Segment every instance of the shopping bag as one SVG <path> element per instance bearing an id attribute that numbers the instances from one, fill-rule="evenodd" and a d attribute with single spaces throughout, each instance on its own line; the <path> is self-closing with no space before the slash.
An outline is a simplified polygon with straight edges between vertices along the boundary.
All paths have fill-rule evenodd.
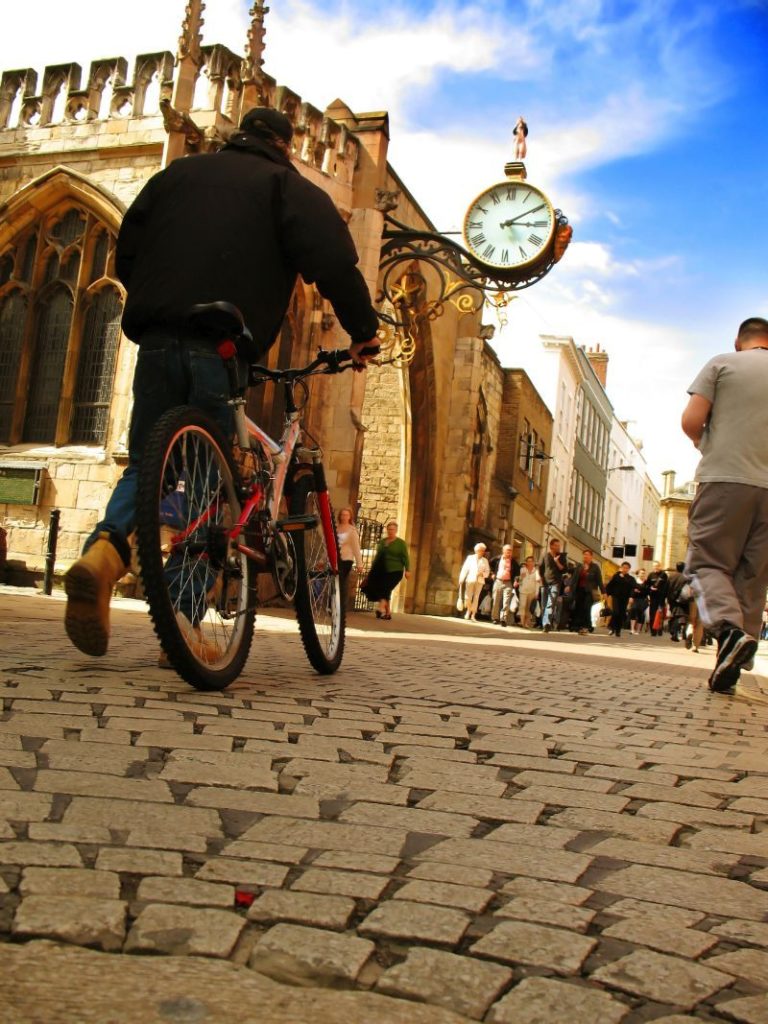
<path id="1" fill-rule="evenodd" d="M 661 607 L 659 607 L 656 612 L 654 618 L 653 623 L 651 628 L 655 631 L 661 632 L 663 628 L 664 617 L 663 612 Z"/>
<path id="2" fill-rule="evenodd" d="M 465 604 L 463 596 L 461 592 L 460 592 L 457 598 L 456 605 L 456 610 L 459 612 L 464 612 L 465 608 Z"/>

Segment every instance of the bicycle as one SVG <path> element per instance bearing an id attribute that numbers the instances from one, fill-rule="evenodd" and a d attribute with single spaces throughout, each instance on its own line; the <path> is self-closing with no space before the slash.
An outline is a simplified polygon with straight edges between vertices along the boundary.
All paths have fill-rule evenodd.
<path id="1" fill-rule="evenodd" d="M 194 307 L 191 320 L 214 344 L 227 369 L 236 436 L 233 444 L 207 414 L 192 406 L 177 406 L 163 415 L 152 430 L 140 468 L 137 503 L 137 538 L 141 576 L 154 628 L 168 662 L 193 688 L 219 691 L 236 679 L 245 665 L 253 639 L 259 574 L 271 573 L 280 596 L 293 603 L 305 652 L 313 668 L 321 674 L 333 674 L 342 662 L 345 638 L 345 607 L 335 526 L 319 447 L 304 432 L 295 393 L 307 377 L 320 373 L 339 373 L 354 366 L 347 350 L 321 351 L 311 363 L 300 369 L 271 369 L 257 364 L 249 366 L 247 384 L 239 380 L 237 340 L 250 337 L 237 308 L 226 303 L 210 303 Z M 280 442 L 274 440 L 245 415 L 247 387 L 270 382 L 284 386 L 285 424 Z"/>

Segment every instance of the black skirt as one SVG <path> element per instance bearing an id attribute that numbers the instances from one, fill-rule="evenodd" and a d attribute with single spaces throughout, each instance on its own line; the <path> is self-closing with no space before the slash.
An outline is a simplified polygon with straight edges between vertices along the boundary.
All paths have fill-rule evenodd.
<path id="1" fill-rule="evenodd" d="M 394 572 L 385 572 L 383 559 L 375 558 L 365 582 L 360 589 L 369 601 L 389 600 L 392 592 L 402 579 L 404 574 L 402 569 Z"/>

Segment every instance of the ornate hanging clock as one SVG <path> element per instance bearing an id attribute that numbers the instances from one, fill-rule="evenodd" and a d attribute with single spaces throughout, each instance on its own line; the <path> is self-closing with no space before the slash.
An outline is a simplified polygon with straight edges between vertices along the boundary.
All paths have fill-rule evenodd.
<path id="1" fill-rule="evenodd" d="M 542 190 L 526 181 L 524 169 L 520 164 L 510 164 L 508 170 L 508 179 L 486 188 L 470 205 L 464 217 L 463 235 L 466 248 L 471 261 L 494 277 L 512 281 L 534 275 L 540 268 L 561 258 L 573 231 Z"/>

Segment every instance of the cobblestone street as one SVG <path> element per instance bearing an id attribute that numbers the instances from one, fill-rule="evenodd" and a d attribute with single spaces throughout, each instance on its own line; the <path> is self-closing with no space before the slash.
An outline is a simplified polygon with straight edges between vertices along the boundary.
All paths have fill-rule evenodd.
<path id="1" fill-rule="evenodd" d="M 711 696 L 706 687 L 713 648 L 694 655 L 663 638 L 537 634 L 460 621 L 397 616 L 389 623 L 352 615 L 343 670 L 322 678 L 308 668 L 293 620 L 281 614 L 260 615 L 250 661 L 241 681 L 222 694 L 199 694 L 157 664 L 158 647 L 142 605 L 125 600 L 114 605 L 112 649 L 105 660 L 82 657 L 65 641 L 62 598 L 0 588 L 0 681 L 4 698 L 0 737 L 0 1019 L 15 1022 L 278 1022 L 576 1024 L 706 1021 L 768 1022 L 768 683 L 760 671 L 745 676 L 735 697 Z"/>

